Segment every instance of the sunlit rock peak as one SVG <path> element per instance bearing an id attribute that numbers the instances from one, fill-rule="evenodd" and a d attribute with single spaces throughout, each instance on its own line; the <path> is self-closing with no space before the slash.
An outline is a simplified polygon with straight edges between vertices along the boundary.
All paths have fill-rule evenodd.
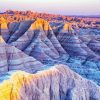
<path id="1" fill-rule="evenodd" d="M 65 23 L 63 27 L 63 30 L 68 31 L 72 30 L 72 26 L 71 28 L 72 24 L 70 23 Z"/>
<path id="2" fill-rule="evenodd" d="M 64 23 L 63 28 L 64 31 L 73 32 L 75 28 L 76 29 L 78 30 L 79 28 L 76 22 L 66 22 L 68 23 Z"/>
<path id="3" fill-rule="evenodd" d="M 39 18 L 37 18 L 35 22 L 31 25 L 30 29 L 33 30 L 37 29 L 38 31 L 38 29 L 41 30 L 39 29 L 46 31 L 51 30 L 51 28 L 49 24 L 46 20 Z"/>
<path id="4" fill-rule="evenodd" d="M 2 17 L 0 17 L 0 25 L 1 29 L 7 29 L 8 28 L 7 25 L 7 21 Z"/>

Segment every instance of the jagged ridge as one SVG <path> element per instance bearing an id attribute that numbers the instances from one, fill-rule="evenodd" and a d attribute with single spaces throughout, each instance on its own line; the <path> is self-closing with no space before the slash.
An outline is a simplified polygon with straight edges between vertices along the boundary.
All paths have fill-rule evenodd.
<path id="1" fill-rule="evenodd" d="M 100 74 L 100 70 L 99 72 L 100 66 L 100 61 L 99 63 L 100 57 L 98 53 L 100 49 L 99 44 L 98 46 L 99 42 L 97 39 L 98 43 L 94 44 L 97 49 L 94 52 L 93 46 L 91 49 L 91 42 L 93 45 L 92 41 L 94 41 L 91 37 L 87 44 L 85 41 L 86 39 L 79 35 L 82 31 L 82 28 L 79 28 L 77 24 L 78 23 L 73 22 L 73 23 L 63 23 L 59 25 L 54 24 L 55 27 L 55 29 L 51 28 L 51 27 L 53 24 L 50 26 L 50 25 L 47 21 L 38 18 L 36 21 L 30 21 L 18 22 L 12 23 L 7 26 L 9 26 L 7 30 L 10 32 L 6 33 L 2 33 L 2 35 L 7 43 L 16 47 L 21 50 L 28 55 L 33 57 L 41 62 L 41 63 L 46 64 L 53 65 L 57 63 L 61 63 L 69 65 L 71 68 L 72 69 L 85 77 L 86 77 L 95 81 L 99 84 L 100 77 L 96 77 L 95 75 L 99 76 Z M 6 36 L 7 38 L 6 34 L 10 37 L 5 39 Z M 85 33 L 86 29 L 82 32 Z M 15 26 L 17 27 L 13 28 L 11 28 Z M 92 35 L 86 34 L 90 36 Z M 11 35 L 10 33 L 11 31 Z M 93 72 L 94 71 L 96 72 Z"/>
<path id="2" fill-rule="evenodd" d="M 83 31 L 83 29 L 78 27 L 79 26 L 75 23 L 67 23 L 55 24 L 51 22 L 50 24 L 46 21 L 42 19 L 32 20 L 19 22 L 9 23 L 4 19 L 2 17 L 0 20 L 0 26 L 2 37 L 1 35 L 0 40 L 2 42 L 0 45 L 1 50 L 0 53 L 1 59 L 2 59 L 0 63 L 0 72 L 1 70 L 0 76 L 2 76 L 0 80 L 3 81 L 3 79 L 7 79 L 9 75 L 9 73 L 6 78 L 4 77 L 3 76 L 6 72 L 13 70 L 15 70 L 14 75 L 16 76 L 13 76 L 13 72 L 11 75 L 18 80 L 19 85 L 17 87 L 16 82 L 12 84 L 13 80 L 11 77 L 11 82 L 7 81 L 4 81 L 1 85 L 1 91 L 3 86 L 6 87 L 8 83 L 8 86 L 11 88 L 7 91 L 7 95 L 2 94 L 0 99 L 2 98 L 6 98 L 12 100 L 23 100 L 27 99 L 31 100 L 33 98 L 37 100 L 40 100 L 41 98 L 50 100 L 65 100 L 63 99 L 73 100 L 79 98 L 79 100 L 82 98 L 84 100 L 95 99 L 99 100 L 100 91 L 99 86 L 96 85 L 90 81 L 87 80 L 81 77 L 67 68 L 67 66 L 61 65 L 60 65 L 56 67 L 52 67 L 51 65 L 57 64 L 60 63 L 67 65 L 69 65 L 70 68 L 78 73 L 83 76 L 94 81 L 99 84 L 100 82 L 100 73 L 99 68 L 100 70 L 100 64 L 99 59 L 100 61 L 99 50 L 100 50 L 99 43 L 99 37 L 98 39 L 95 35 L 95 40 L 89 33 L 90 31 L 85 30 Z M 44 88 L 41 88 L 45 85 L 47 86 L 49 83 L 50 87 L 47 87 L 47 88 L 49 92 L 45 92 L 49 94 L 43 94 Z M 48 80 L 47 84 L 42 84 L 41 81 L 44 77 L 48 79 Z M 21 70 L 26 71 L 30 73 L 36 73 L 34 75 L 28 74 L 24 72 L 16 72 L 16 70 Z M 85 36 L 80 34 L 84 34 L 84 32 L 88 32 L 86 37 Z M 40 72 L 37 73 L 37 71 L 46 70 L 48 68 L 48 71 L 44 71 Z M 36 89 L 33 85 L 34 80 L 36 85 Z M 11 89 L 14 88 L 18 89 L 18 91 L 14 90 Z M 36 82 L 38 82 L 38 78 L 39 78 L 39 82 L 37 86 Z M 36 80 L 32 77 L 37 76 Z M 25 88 L 19 89 L 24 86 L 23 85 L 23 83 Z M 90 45 L 94 45 L 95 48 L 94 48 Z M 19 83 L 18 77 L 19 78 L 21 79 Z M 33 88 L 32 89 L 29 87 L 33 86 Z M 17 92 L 18 94 L 19 95 L 15 96 Z M 33 80 L 32 84 L 30 80 Z M 68 88 L 64 88 L 68 86 L 70 87 Z M 24 92 L 28 89 L 28 92 Z M 51 66 L 50 70 L 48 67 L 49 67 Z M 20 94 L 20 90 L 21 92 L 23 94 Z M 82 88 L 82 91 L 79 89 Z M 29 96 L 30 91 L 31 95 Z M 45 73 L 49 73 L 49 75 Z M 12 95 L 8 95 L 9 93 Z M 89 37 L 88 39 L 85 38 Z M 54 26 L 51 25 L 54 24 Z M 13 86 L 11 85 L 14 84 Z M 4 93 L 6 92 L 1 92 Z M 32 94 L 34 93 L 35 95 Z"/>
<path id="3" fill-rule="evenodd" d="M 39 72 L 36 74 L 29 74 L 25 72 L 20 71 L 14 72 L 13 71 L 12 75 L 11 75 L 9 80 L 6 80 L 0 84 L 0 99 L 1 100 L 7 99 L 8 100 L 44 100 L 66 100 L 64 99 L 71 100 L 91 100 L 99 100 L 100 92 L 100 87 L 99 87 L 90 81 L 87 81 L 89 80 L 83 78 L 74 72 L 70 70 L 67 66 L 61 65 L 57 65 L 47 70 Z M 5 90 L 1 90 L 3 87 L 4 89 Z"/>

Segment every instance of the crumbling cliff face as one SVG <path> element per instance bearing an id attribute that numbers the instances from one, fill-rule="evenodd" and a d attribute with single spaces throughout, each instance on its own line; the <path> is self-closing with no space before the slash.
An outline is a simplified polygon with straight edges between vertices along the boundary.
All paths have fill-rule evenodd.
<path id="1" fill-rule="evenodd" d="M 46 70 L 38 72 L 39 73 L 34 74 L 30 74 L 22 71 L 12 72 L 12 74 L 8 80 L 3 81 L 0 85 L 0 100 L 36 100 L 100 100 L 100 87 L 99 87 L 95 84 L 92 82 L 88 80 L 83 78 L 68 68 L 67 66 L 63 65 L 56 65 Z"/>

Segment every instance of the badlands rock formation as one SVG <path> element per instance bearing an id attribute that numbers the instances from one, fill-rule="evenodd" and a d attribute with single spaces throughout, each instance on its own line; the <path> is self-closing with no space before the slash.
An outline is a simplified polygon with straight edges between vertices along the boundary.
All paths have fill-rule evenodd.
<path id="1" fill-rule="evenodd" d="M 55 24 L 55 29 L 52 29 L 52 28 L 48 22 L 42 19 L 39 18 L 35 21 L 26 21 L 11 23 L 9 24 L 7 29 L 8 31 L 8 33 L 2 33 L 2 35 L 7 43 L 19 49 L 28 55 L 31 56 L 40 62 L 47 65 L 53 65 L 57 63 L 60 63 L 68 65 L 75 71 L 87 78 L 91 79 L 95 81 L 99 84 L 100 82 L 100 77 L 98 77 L 100 74 L 100 70 L 99 72 L 100 66 L 100 57 L 98 53 L 99 53 L 100 46 L 99 45 L 98 46 L 99 42 L 97 39 L 98 43 L 93 44 L 96 45 L 91 48 L 92 41 L 95 39 L 91 38 L 91 33 L 90 36 L 89 34 L 90 38 L 86 39 L 80 35 L 82 30 L 79 28 L 75 22 L 71 23 L 63 23 L 57 26 L 57 24 Z M 95 51 L 94 51 L 93 47 L 97 48 Z M 87 43 L 85 43 L 85 40 L 87 40 Z M 15 26 L 17 27 L 13 28 L 11 28 Z M 86 30 L 82 31 L 85 32 Z M 82 34 L 84 34 L 83 32 Z M 13 34 L 10 34 L 11 33 Z M 87 34 L 88 36 L 88 33 Z"/>
<path id="2" fill-rule="evenodd" d="M 3 40 L 4 39 L 0 39 L 1 40 L 0 43 L 1 41 L 0 46 L 0 73 L 5 72 L 7 72 L 11 70 L 22 70 L 27 72 L 34 73 L 40 70 L 44 65 L 40 62 L 36 60 L 36 59 L 25 54 L 20 50 L 19 50 L 16 48 L 5 43 L 6 42 L 2 42 Z"/>
<path id="3" fill-rule="evenodd" d="M 0 82 L 0 100 L 100 100 L 100 87 L 97 85 L 100 85 L 100 38 L 100 33 L 99 27 L 94 29 L 91 25 L 86 26 L 85 20 L 78 23 L 77 19 L 70 19 L 70 18 L 66 21 L 66 17 L 59 17 L 58 19 L 47 21 L 43 19 L 39 18 L 35 19 L 33 18 L 28 20 L 21 21 L 21 19 L 14 21 L 9 22 L 6 18 L 0 17 L 0 34 L 1 32 L 0 39 L 0 77 L 1 75 Z M 17 11 L 13 13 L 18 13 Z M 62 64 L 64 65 L 57 65 Z M 95 83 L 91 82 L 94 81 Z M 14 12 L 9 12 L 12 13 Z"/>
<path id="4" fill-rule="evenodd" d="M 74 72 L 70 70 L 67 66 L 61 65 L 57 65 L 53 67 L 48 69 L 49 70 L 42 71 L 35 74 L 31 74 L 24 72 L 20 71 L 14 72 L 16 73 L 10 72 L 8 74 L 10 78 L 10 79 L 3 81 L 0 85 L 0 100 L 100 100 L 100 87 L 99 87 L 95 84 L 88 80 L 83 78 Z M 3 77 L 5 77 L 4 75 Z"/>

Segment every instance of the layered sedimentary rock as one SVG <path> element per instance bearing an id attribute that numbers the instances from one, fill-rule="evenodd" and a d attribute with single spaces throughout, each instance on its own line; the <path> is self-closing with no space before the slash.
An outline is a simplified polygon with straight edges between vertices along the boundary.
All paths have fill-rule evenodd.
<path id="1" fill-rule="evenodd" d="M 77 55 L 82 56 L 80 55 L 85 56 L 87 55 L 87 53 L 83 48 L 82 50 L 81 44 L 81 40 L 79 40 L 77 36 L 75 34 L 73 29 L 72 28 L 71 24 L 69 23 L 67 23 L 62 26 L 58 28 L 60 28 L 58 32 L 57 38 L 65 49 L 69 54 L 75 56 L 73 55 L 77 56 L 79 56 Z"/>
<path id="2" fill-rule="evenodd" d="M 58 22 L 53 22 L 51 21 L 50 23 L 40 18 L 24 21 L 20 21 L 8 23 L 9 22 L 2 17 L 0 17 L 0 34 L 1 32 L 0 41 L 0 77 L 1 75 L 0 82 L 0 100 L 5 100 L 3 99 L 12 100 L 67 100 L 99 100 L 100 94 L 100 87 L 91 81 L 87 80 L 88 79 L 95 81 L 99 86 L 100 84 L 100 56 L 99 52 L 100 47 L 99 42 L 100 42 L 99 37 L 100 37 L 99 32 L 97 29 L 93 30 L 91 24 L 90 25 L 84 22 L 84 21 L 79 23 L 74 21 L 70 22 L 72 19 L 69 19 L 68 22 L 61 20 L 60 16 L 57 20 L 60 19 Z M 85 77 L 86 79 L 83 78 L 74 72 L 80 73 L 79 74 Z M 64 65 L 59 65 L 55 66 L 57 65 L 55 64 L 66 64 Z M 75 71 L 75 72 L 71 71 L 70 68 Z M 69 67 L 69 68 L 65 66 L 66 65 L 70 66 Z M 55 65 L 53 68 L 51 65 Z M 20 71 L 15 71 L 17 70 L 22 70 Z M 30 74 L 30 73 L 34 73 L 35 74 Z M 2 90 L 5 89 L 6 87 L 6 90 Z"/>
<path id="3" fill-rule="evenodd" d="M 94 39 L 90 41 L 89 42 L 88 44 L 89 48 L 90 48 L 95 52 L 100 55 L 100 39 L 98 38 L 99 39 Z"/>
<path id="4" fill-rule="evenodd" d="M 44 63 L 45 62 L 47 61 L 45 60 L 51 60 L 49 61 L 53 62 L 52 58 L 53 59 L 59 58 L 59 55 L 62 55 L 67 54 L 65 50 L 63 49 L 61 45 L 58 41 L 53 33 L 53 32 L 48 22 L 42 19 L 38 19 L 34 22 L 30 21 L 22 22 L 20 22 L 20 24 L 15 32 L 10 36 L 8 41 L 5 41 L 8 43 L 14 46 L 23 51 L 27 54 L 34 57 L 38 60 Z M 11 30 L 10 27 L 12 26 L 12 22 L 10 26 L 9 24 L 9 30 Z M 24 32 L 20 30 L 23 30 L 23 29 L 27 29 L 26 31 L 24 30 Z M 21 28 L 21 25 L 23 25 L 23 28 Z M 16 23 L 17 25 L 19 24 L 17 23 Z M 15 25 L 14 23 L 13 25 Z M 29 26 L 31 27 L 28 27 Z"/>
<path id="5" fill-rule="evenodd" d="M 31 24 L 32 22 L 33 24 L 34 20 L 32 21 L 25 21 L 24 23 L 24 21 L 20 23 L 21 22 L 18 22 L 14 23 L 14 25 L 12 25 L 13 23 L 10 25 L 9 26 L 10 31 L 12 31 L 13 32 L 11 36 L 10 37 L 7 42 L 10 43 L 15 41 L 20 37 L 27 31 Z M 12 28 L 14 27 L 15 29 Z M 15 24 L 16 26 L 14 26 Z"/>
<path id="6" fill-rule="evenodd" d="M 0 38 L 0 73 L 7 72 L 11 70 L 21 70 L 32 73 L 36 72 L 41 69 L 43 69 L 41 68 L 45 66 L 40 62 L 35 59 L 36 58 L 30 57 L 24 53 L 20 50 L 19 50 L 13 46 L 11 46 L 5 43 L 3 39 L 2 40 L 2 35 Z M 35 67 L 36 66 L 38 67 Z"/>
<path id="7" fill-rule="evenodd" d="M 63 25 L 59 27 L 58 31 L 56 33 L 57 38 L 63 47 L 70 56 L 68 62 L 72 63 L 75 62 L 73 65 L 70 65 L 72 69 L 73 69 L 77 72 L 82 74 L 81 75 L 83 74 L 83 77 L 85 74 L 85 77 L 88 77 L 93 79 L 96 80 L 98 79 L 96 79 L 98 77 L 99 78 L 100 72 L 99 73 L 100 66 L 99 62 L 100 60 L 100 56 L 93 51 L 88 44 L 89 43 L 92 43 L 90 42 L 89 41 L 91 40 L 92 41 L 90 37 L 90 39 L 88 42 L 88 39 L 87 38 L 87 43 L 83 42 L 79 36 L 77 32 L 76 34 L 76 30 L 72 27 L 73 23 L 72 24 L 70 23 L 66 23 L 68 24 L 63 24 Z M 96 46 L 94 47 L 99 48 L 99 45 L 97 44 L 94 45 Z M 96 78 L 96 73 L 97 75 L 97 76 Z M 99 82 L 99 80 L 98 80 L 98 84 Z M 80 29 L 79 32 L 80 34 Z M 92 71 L 95 70 L 94 72 Z M 79 69 L 80 67 L 80 71 Z M 84 39 L 85 41 L 85 38 Z"/>
<path id="8" fill-rule="evenodd" d="M 86 29 L 80 29 L 77 24 L 78 23 L 72 22 L 73 23 L 67 22 L 68 23 L 62 22 L 60 24 L 52 23 L 49 24 L 48 22 L 42 19 L 38 18 L 37 17 L 36 21 L 32 20 L 34 21 L 29 20 L 29 21 L 9 23 L 8 28 L 9 32 L 5 34 L 9 34 L 9 38 L 7 40 L 4 38 L 7 43 L 19 49 L 28 55 L 43 63 L 44 64 L 48 65 L 52 65 L 58 63 L 66 64 L 70 66 L 70 68 L 77 72 L 85 77 L 86 77 L 95 81 L 99 84 L 100 78 L 100 77 L 96 77 L 100 75 L 100 70 L 99 72 L 100 66 L 100 62 L 99 64 L 100 57 L 97 52 L 94 51 L 93 47 L 91 48 L 90 44 L 94 37 L 89 34 L 90 31 Z M 82 34 L 86 34 L 87 31 L 87 37 L 80 35 Z M 96 44 L 96 48 L 100 49 L 99 48 L 98 44 Z M 4 37 L 3 33 L 2 36 Z M 53 28 L 54 27 L 56 28 Z"/>
<path id="9" fill-rule="evenodd" d="M 11 73 L 8 73 L 9 77 L 10 78 L 4 81 L 0 84 L 0 100 L 5 100 L 3 99 L 12 100 L 99 100 L 100 98 L 100 87 L 99 87 L 95 84 L 92 82 L 88 80 L 83 78 L 74 72 L 70 70 L 67 66 L 61 65 L 57 65 L 53 67 L 52 67 L 47 70 L 42 71 L 35 74 L 31 74 L 24 72 L 20 71 L 14 72 L 13 71 L 11 76 Z M 1 89 L 4 88 L 4 90 Z M 5 77 L 4 75 L 3 77 Z"/>

